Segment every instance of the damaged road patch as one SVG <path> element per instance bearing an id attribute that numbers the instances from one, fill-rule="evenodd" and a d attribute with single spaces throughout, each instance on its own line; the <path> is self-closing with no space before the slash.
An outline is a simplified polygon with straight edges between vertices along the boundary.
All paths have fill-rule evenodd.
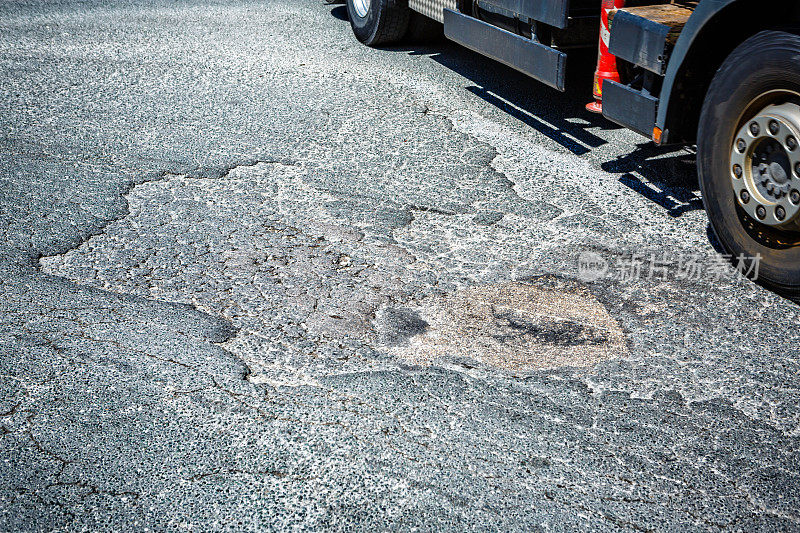
<path id="1" fill-rule="evenodd" d="M 626 352 L 625 336 L 618 323 L 589 291 L 578 285 L 509 282 L 467 288 L 445 296 L 426 299 L 416 307 L 382 309 L 376 316 L 376 327 L 380 341 L 391 354 L 410 363 L 424 366 L 450 360 L 467 360 L 508 370 L 531 370 L 566 366 L 587 367 L 608 359 L 623 357 Z"/>

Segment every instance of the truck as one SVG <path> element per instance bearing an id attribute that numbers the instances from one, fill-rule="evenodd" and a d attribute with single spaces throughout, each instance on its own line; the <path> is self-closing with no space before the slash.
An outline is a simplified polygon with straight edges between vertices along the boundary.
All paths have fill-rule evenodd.
<path id="1" fill-rule="evenodd" d="M 521 72 L 555 89 L 564 92 L 567 55 L 580 48 L 599 48 L 593 91 L 595 99 L 587 108 L 650 139 L 657 145 L 684 145 L 695 148 L 699 188 L 711 227 L 726 256 L 755 281 L 794 300 L 800 298 L 800 65 L 800 0 L 345 0 L 351 27 L 357 39 L 368 46 L 384 45 L 443 29 L 445 37 Z"/>

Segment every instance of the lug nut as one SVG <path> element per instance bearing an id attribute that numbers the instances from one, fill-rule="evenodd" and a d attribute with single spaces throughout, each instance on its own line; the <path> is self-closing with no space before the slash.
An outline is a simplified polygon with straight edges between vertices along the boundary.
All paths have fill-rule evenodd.
<path id="1" fill-rule="evenodd" d="M 737 142 L 737 150 L 740 152 L 744 152 L 747 146 L 745 141 L 742 139 L 738 139 Z"/>
<path id="2" fill-rule="evenodd" d="M 792 190 L 790 193 L 790 201 L 794 204 L 800 204 L 800 191 L 796 190 Z"/>
<path id="3" fill-rule="evenodd" d="M 781 221 L 785 219 L 786 215 L 785 209 L 781 206 L 777 206 L 775 210 L 775 216 L 777 220 Z"/>
<path id="4" fill-rule="evenodd" d="M 734 174 L 737 178 L 741 178 L 742 174 L 743 173 L 742 168 L 738 163 L 733 166 L 733 170 Z M 800 164 L 797 165 L 800 166 Z"/>
<path id="5" fill-rule="evenodd" d="M 764 206 L 758 206 L 756 210 L 756 214 L 759 219 L 764 219 L 766 216 L 766 210 Z"/>
<path id="6" fill-rule="evenodd" d="M 776 135 L 779 131 L 780 127 L 777 121 L 773 120 L 772 119 L 769 123 L 769 130 L 772 135 Z"/>
<path id="7" fill-rule="evenodd" d="M 752 122 L 749 127 L 751 133 L 754 137 L 759 135 L 760 131 L 760 127 L 758 123 L 756 122 Z"/>
<path id="8" fill-rule="evenodd" d="M 791 151 L 794 151 L 797 147 L 797 141 L 793 136 L 789 136 L 786 140 L 786 144 L 787 148 Z"/>
<path id="9" fill-rule="evenodd" d="M 747 204 L 750 200 L 750 195 L 748 191 L 743 189 L 740 193 L 740 197 L 743 203 Z"/>
<path id="10" fill-rule="evenodd" d="M 795 165 L 794 169 L 797 176 L 800 177 L 800 162 L 799 162 Z"/>

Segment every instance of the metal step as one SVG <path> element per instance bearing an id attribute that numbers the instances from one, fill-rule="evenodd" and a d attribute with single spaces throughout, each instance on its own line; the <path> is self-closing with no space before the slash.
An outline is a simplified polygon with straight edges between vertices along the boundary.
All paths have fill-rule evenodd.
<path id="1" fill-rule="evenodd" d="M 605 80 L 602 89 L 603 103 L 602 101 L 603 116 L 617 123 L 641 134 L 648 138 L 652 138 L 656 117 L 656 111 L 659 99 L 610 80 Z"/>
<path id="2" fill-rule="evenodd" d="M 528 75 L 560 91 L 564 91 L 566 54 L 549 47 L 463 14 L 445 8 L 444 15 L 444 29 L 446 37 L 468 48 L 491 58 Z"/>

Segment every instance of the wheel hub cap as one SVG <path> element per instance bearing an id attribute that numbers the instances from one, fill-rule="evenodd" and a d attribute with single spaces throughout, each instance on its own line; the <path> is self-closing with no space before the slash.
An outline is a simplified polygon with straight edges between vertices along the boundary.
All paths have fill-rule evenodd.
<path id="1" fill-rule="evenodd" d="M 357 14 L 361 18 L 366 17 L 369 9 L 370 0 L 353 0 L 353 5 Z"/>
<path id="2" fill-rule="evenodd" d="M 761 193 L 766 197 L 773 200 L 778 200 L 789 193 L 791 174 L 791 163 L 789 158 L 778 142 L 773 139 L 765 139 L 754 148 L 752 160 L 753 166 L 752 172 L 755 178 L 755 183 Z"/>
<path id="3" fill-rule="evenodd" d="M 739 204 L 749 216 L 766 225 L 784 228 L 800 228 L 800 141 L 800 106 L 792 103 L 768 106 L 742 126 L 733 142 L 731 153 L 731 181 Z"/>

